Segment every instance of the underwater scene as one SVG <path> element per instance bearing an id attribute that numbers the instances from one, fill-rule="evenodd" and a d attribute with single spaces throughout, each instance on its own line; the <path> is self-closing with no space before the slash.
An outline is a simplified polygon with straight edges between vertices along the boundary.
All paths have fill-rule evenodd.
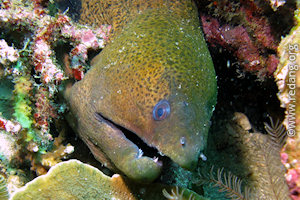
<path id="1" fill-rule="evenodd" d="M 300 200 L 300 0 L 0 0 L 0 200 Z"/>

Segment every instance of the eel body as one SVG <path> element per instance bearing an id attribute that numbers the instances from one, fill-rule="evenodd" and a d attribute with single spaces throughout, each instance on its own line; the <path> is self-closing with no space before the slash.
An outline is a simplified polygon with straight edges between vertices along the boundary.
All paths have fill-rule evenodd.
<path id="1" fill-rule="evenodd" d="M 216 102 L 217 88 L 215 70 L 201 30 L 195 5 L 191 1 L 113 1 L 109 4 L 109 9 L 113 10 L 113 2 L 117 3 L 116 7 L 120 7 L 121 2 L 131 2 L 131 4 L 123 7 L 123 11 L 117 12 L 118 16 L 110 16 L 113 27 L 113 36 L 107 46 L 94 58 L 91 68 L 82 80 L 74 84 L 67 96 L 70 103 L 70 110 L 74 117 L 71 124 L 98 160 L 108 167 L 121 172 L 136 181 L 150 182 L 159 176 L 163 163 L 156 158 L 144 155 L 140 146 L 130 139 L 129 135 L 133 134 L 149 146 L 157 149 L 160 154 L 167 156 L 184 168 L 195 169 L 200 153 L 205 147 L 211 117 Z M 99 6 L 107 7 L 107 1 L 100 1 Z M 108 14 L 98 13 L 103 22 L 103 16 Z M 82 4 L 92 4 L 90 0 Z M 86 9 L 92 7 L 86 5 Z M 89 16 L 85 16 L 87 21 Z"/>

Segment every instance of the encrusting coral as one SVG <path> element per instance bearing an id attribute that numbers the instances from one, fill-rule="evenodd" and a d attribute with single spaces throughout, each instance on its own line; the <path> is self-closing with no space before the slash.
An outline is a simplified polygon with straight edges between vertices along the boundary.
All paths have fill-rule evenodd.
<path id="1" fill-rule="evenodd" d="M 280 57 L 280 62 L 277 69 L 274 73 L 279 92 L 278 97 L 281 102 L 282 107 L 286 108 L 286 117 L 284 123 L 288 131 L 290 136 L 293 136 L 300 133 L 300 79 L 295 77 L 300 77 L 300 72 L 299 68 L 300 64 L 300 4 L 298 1 L 298 8 L 295 12 L 294 21 L 295 19 L 295 26 L 291 29 L 290 34 L 283 38 L 279 45 L 278 50 L 278 54 Z"/>
<path id="2" fill-rule="evenodd" d="M 87 164 L 84 164 L 77 160 L 70 160 L 68 161 L 62 162 L 51 168 L 47 174 L 39 177 L 28 183 L 22 188 L 17 191 L 11 196 L 10 200 L 16 200 L 20 199 L 25 200 L 30 200 L 35 199 L 42 200 L 50 199 L 71 200 L 75 199 L 84 200 L 97 200 L 95 199 L 104 200 L 120 199 L 133 200 L 137 200 L 141 199 L 148 200 L 152 200 L 167 199 L 163 195 L 170 197 L 166 191 L 177 191 L 177 193 L 171 192 L 176 198 L 172 199 L 190 200 L 188 199 L 201 200 L 206 200 L 206 198 L 202 197 L 191 191 L 186 189 L 178 189 L 177 187 L 160 185 L 160 184 L 145 185 L 132 182 L 117 174 L 112 177 L 107 176 L 97 169 Z"/>
<path id="3" fill-rule="evenodd" d="M 85 71 L 88 67 L 86 63 L 88 50 L 91 49 L 97 50 L 103 48 L 110 28 L 109 26 L 103 26 L 92 29 L 92 28 L 74 23 L 66 14 L 58 13 L 54 16 L 50 16 L 47 9 L 44 6 L 48 3 L 45 1 L 34 1 L 2 0 L 0 7 L 0 23 L 1 27 L 0 44 L 0 59 L 1 79 L 5 79 L 9 81 L 13 84 L 14 88 L 12 95 L 12 103 L 13 113 L 11 117 L 7 118 L 3 116 L 10 116 L 6 113 L 0 116 L 0 129 L 4 130 L 8 133 L 15 135 L 16 139 L 22 148 L 22 152 L 28 155 L 27 158 L 31 158 L 34 166 L 41 164 L 40 155 L 47 155 L 47 152 L 53 152 L 54 137 L 50 129 L 50 124 L 54 124 L 54 122 L 64 110 L 62 105 L 56 103 L 59 84 L 64 80 L 70 78 L 78 80 L 82 79 Z M 67 66 L 69 71 L 65 73 L 63 67 L 57 60 L 56 53 L 53 49 L 61 42 L 69 44 L 72 48 L 68 57 L 70 65 Z M 59 142 L 60 148 L 54 144 L 54 148 L 62 149 L 69 149 L 66 153 L 71 153 L 70 147 L 66 146 Z M 58 161 L 66 154 L 51 154 L 51 156 L 59 156 L 53 159 Z M 44 166 L 46 169 L 57 163 L 52 161 L 52 165 Z M 19 162 L 24 162 L 24 158 L 20 158 Z M 34 167 L 31 169 L 38 169 Z"/>
<path id="4" fill-rule="evenodd" d="M 267 76 L 271 76 L 276 69 L 279 60 L 276 54 L 276 50 L 279 42 L 278 36 L 276 37 L 273 25 L 270 23 L 271 17 L 265 14 L 265 9 L 269 9 L 267 4 L 260 1 L 230 1 L 216 0 L 214 1 L 199 1 L 202 7 L 203 13 L 201 13 L 201 19 L 203 26 L 203 30 L 208 41 L 213 46 L 217 45 L 233 53 L 242 69 L 249 72 L 256 74 L 259 78 L 263 78 Z M 285 15 L 281 19 L 287 18 L 290 16 Z M 277 13 L 279 17 L 281 14 Z M 203 8 L 203 7 L 205 7 L 205 12 Z"/>
<path id="5" fill-rule="evenodd" d="M 2 163 L 8 165 L 10 164 L 16 159 L 20 156 L 20 146 L 18 146 L 16 139 L 17 137 L 8 132 L 4 131 L 0 131 L 0 145 L 1 143 L 0 150 L 0 158 Z"/>
<path id="6" fill-rule="evenodd" d="M 4 118 L 0 115 L 0 129 L 5 130 L 7 132 L 14 134 L 18 133 L 21 129 L 21 125 L 17 122 L 9 120 L 8 120 Z"/>
<path id="7" fill-rule="evenodd" d="M 281 151 L 281 160 L 285 167 L 286 167 L 287 171 L 285 175 L 286 180 L 288 184 L 290 192 L 290 197 L 294 200 L 298 200 L 300 197 L 300 160 L 299 162 L 300 154 L 300 136 L 298 133 L 297 135 L 293 137 L 289 137 L 286 142 L 286 144 Z"/>
<path id="8" fill-rule="evenodd" d="M 4 39 L 1 39 L 0 42 L 0 63 L 4 65 L 5 65 L 10 62 L 16 62 L 19 56 L 18 51 L 16 50 L 12 47 L 8 46 L 8 45 Z"/>
<path id="9" fill-rule="evenodd" d="M 281 103 L 281 107 L 286 108 L 285 115 L 284 124 L 287 130 L 288 137 L 285 145 L 281 151 L 281 160 L 287 169 L 286 176 L 290 191 L 291 198 L 295 200 L 300 198 L 300 159 L 299 161 L 300 153 L 300 96 L 300 72 L 299 68 L 300 64 L 300 2 L 297 0 L 297 9 L 294 14 L 295 25 L 290 32 L 280 43 L 278 49 L 278 54 L 280 57 L 280 62 L 274 75 L 275 76 L 279 92 L 278 93 L 278 97 Z"/>

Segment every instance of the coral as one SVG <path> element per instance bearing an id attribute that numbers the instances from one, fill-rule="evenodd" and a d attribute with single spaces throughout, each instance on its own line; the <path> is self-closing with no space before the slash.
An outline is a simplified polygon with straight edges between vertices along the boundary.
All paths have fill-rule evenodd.
<path id="1" fill-rule="evenodd" d="M 34 2 L 28 5 L 12 1 L 8 1 L 5 7 L 0 10 L 0 24 L 9 28 L 25 30 L 33 33 L 32 38 L 31 50 L 33 55 L 33 59 L 32 61 L 36 72 L 42 81 L 49 89 L 52 96 L 55 92 L 55 85 L 66 78 L 62 70 L 56 62 L 55 53 L 52 49 L 56 42 L 63 39 L 70 41 L 71 45 L 74 45 L 74 50 L 72 54 L 83 58 L 80 60 L 84 65 L 87 58 L 87 49 L 96 49 L 103 48 L 110 26 L 102 26 L 95 30 L 85 26 L 81 26 L 72 22 L 70 18 L 63 14 L 59 14 L 55 17 L 47 16 L 47 11 L 39 4 L 41 3 Z M 9 24 L 14 24 L 14 26 L 10 28 Z"/>
<path id="2" fill-rule="evenodd" d="M 6 181 L 4 177 L 1 175 L 0 176 L 0 199 L 2 200 L 4 200 L 8 199 L 9 195 L 8 197 L 7 186 Z"/>
<path id="3" fill-rule="evenodd" d="M 32 84 L 32 83 L 29 76 L 24 76 L 20 77 L 15 80 L 14 99 L 14 114 L 13 114 L 15 118 L 20 124 L 23 128 L 28 129 L 29 136 L 30 138 L 30 134 L 33 134 L 32 123 L 33 123 L 32 114 L 31 101 L 29 97 L 31 96 Z M 31 137 L 29 140 L 32 139 Z"/>
<path id="4" fill-rule="evenodd" d="M 300 136 L 298 133 L 296 136 L 292 137 L 288 137 L 285 146 L 282 148 L 281 153 L 281 161 L 284 165 L 286 167 L 287 171 L 285 175 L 289 187 L 290 193 L 290 197 L 294 200 L 295 200 L 299 199 L 300 195 L 300 164 L 299 160 L 300 156 Z"/>
<path id="5" fill-rule="evenodd" d="M 261 78 L 267 75 L 269 76 L 273 74 L 279 61 L 276 55 L 276 50 L 278 43 L 271 30 L 272 28 L 267 18 L 263 14 L 261 8 L 253 1 L 221 1 L 217 0 L 207 6 L 208 10 L 213 14 L 208 15 L 203 13 L 201 17 L 203 28 L 206 38 L 211 45 L 219 45 L 227 50 L 227 51 L 232 52 L 239 62 L 240 66 L 245 70 L 256 74 Z"/>
<path id="6" fill-rule="evenodd" d="M 31 95 L 32 97 L 33 82 L 29 75 L 24 75 L 15 78 L 14 101 L 14 113 L 13 115 L 20 124 L 22 128 L 26 133 L 25 140 L 28 144 L 29 147 L 34 144 L 35 148 L 27 148 L 30 151 L 43 153 L 50 148 L 51 141 L 53 140 L 49 132 L 45 132 L 39 131 L 34 127 L 34 117 L 33 113 Z"/>
<path id="7" fill-rule="evenodd" d="M 46 134 L 50 132 L 49 127 L 49 123 L 53 121 L 51 120 L 58 117 L 55 107 L 51 101 L 50 102 L 50 97 L 49 92 L 45 87 L 41 86 L 37 88 L 35 95 L 35 105 L 34 112 L 35 126 L 40 130 L 41 134 L 45 135 Z M 52 136 L 48 134 L 48 138 L 52 140 Z"/>
<path id="8" fill-rule="evenodd" d="M 28 199 L 59 199 L 63 200 L 80 199 L 102 199 L 100 200 L 123 199 L 133 200 L 142 199 L 148 200 L 159 199 L 164 199 L 162 189 L 173 190 L 177 187 L 167 186 L 156 184 L 149 185 L 137 184 L 132 182 L 119 175 L 115 174 L 112 178 L 107 176 L 97 169 L 87 164 L 84 164 L 76 160 L 68 160 L 70 161 L 62 162 L 51 168 L 47 174 L 39 177 L 28 183 L 22 188 L 17 191 L 12 195 L 11 200 L 24 199 L 24 200 Z M 180 191 L 184 191 L 184 196 L 188 197 L 192 196 L 196 199 L 203 200 L 205 199 L 195 193 L 188 190 L 180 189 Z M 182 199 L 188 199 L 187 197 Z"/>
<path id="9" fill-rule="evenodd" d="M 30 181 L 27 176 L 29 176 L 24 173 L 24 171 L 17 169 L 11 169 L 10 172 L 7 173 L 8 178 L 7 179 L 7 190 L 9 194 L 10 195 L 20 188 L 24 186 L 26 183 Z"/>
<path id="10" fill-rule="evenodd" d="M 287 130 L 288 137 L 285 145 L 281 151 L 281 160 L 287 169 L 285 177 L 289 186 L 290 193 L 290 197 L 295 200 L 300 198 L 300 163 L 299 159 L 300 155 L 300 100 L 300 81 L 299 83 L 300 72 L 299 68 L 300 64 L 300 2 L 298 2 L 297 9 L 294 16 L 295 20 L 295 25 L 287 36 L 281 40 L 278 49 L 278 54 L 280 57 L 280 62 L 274 75 L 279 90 L 278 95 L 282 107 L 286 108 L 284 124 Z"/>
<path id="11" fill-rule="evenodd" d="M 12 47 L 8 46 L 5 40 L 1 39 L 0 42 L 0 63 L 4 65 L 7 65 L 9 61 L 10 62 L 16 62 L 19 56 L 18 51 L 16 50 Z"/>
<path id="12" fill-rule="evenodd" d="M 38 176 L 39 175 L 42 175 L 47 173 L 48 169 L 62 161 L 62 159 L 66 159 L 74 150 L 74 147 L 70 144 L 64 145 L 63 142 L 66 139 L 63 135 L 63 131 L 61 132 L 59 136 L 55 138 L 51 150 L 46 153 L 39 156 L 40 157 L 36 157 L 33 155 L 28 154 L 29 160 L 31 160 L 32 165 L 31 170 L 36 172 Z"/>
<path id="13" fill-rule="evenodd" d="M 0 145 L 1 143 L 0 150 L 0 157 L 2 161 L 3 162 L 8 161 L 6 162 L 10 163 L 19 156 L 20 151 L 20 147 L 17 145 L 15 137 L 9 133 L 2 131 L 0 131 Z"/>
<path id="14" fill-rule="evenodd" d="M 296 77 L 300 77 L 300 69 L 299 71 L 300 62 L 300 5 L 298 5 L 298 8 L 295 12 L 295 21 L 296 23 L 289 35 L 282 39 L 278 47 L 278 54 L 280 58 L 280 62 L 274 74 L 278 88 L 279 92 L 278 97 L 281 103 L 281 107 L 286 108 L 286 115 L 284 123 L 288 131 L 290 136 L 292 136 L 300 133 L 300 84 L 299 79 L 296 79 Z"/>
<path id="15" fill-rule="evenodd" d="M 276 11 L 279 7 L 284 5 L 286 2 L 285 0 L 269 0 L 269 2 L 273 10 Z"/>
<path id="16" fill-rule="evenodd" d="M 64 37 L 69 38 L 72 42 L 73 46 L 76 46 L 71 50 L 70 54 L 72 70 L 70 74 L 72 78 L 73 76 L 76 80 L 80 80 L 83 78 L 84 74 L 84 69 L 87 68 L 85 61 L 86 61 L 88 57 L 87 54 L 89 49 L 93 49 L 96 50 L 103 47 L 106 40 L 108 40 L 108 36 L 111 28 L 111 26 L 106 26 L 102 25 L 98 28 L 94 30 L 93 30 L 86 28 L 77 29 L 73 26 L 69 25 L 67 25 L 62 28 L 61 32 Z"/>
<path id="17" fill-rule="evenodd" d="M 62 71 L 54 63 L 53 59 L 51 59 L 51 57 L 53 53 L 50 49 L 50 45 L 45 41 L 51 39 L 45 36 L 44 35 L 45 39 L 41 36 L 37 36 L 37 38 L 33 47 L 32 46 L 33 52 L 33 60 L 35 67 L 36 72 L 40 74 L 42 82 L 46 84 L 52 83 L 55 81 L 58 83 L 63 80 L 65 78 Z M 42 33 L 47 31 L 39 30 L 38 31 L 42 32 Z M 51 91 L 54 89 L 50 88 L 53 89 L 49 91 Z"/>
<path id="18" fill-rule="evenodd" d="M 25 162 L 24 158 L 31 159 L 32 169 L 37 170 L 38 174 L 44 173 L 53 165 L 72 152 L 71 146 L 65 146 L 60 142 L 58 146 L 51 133 L 50 127 L 63 111 L 63 105 L 56 104 L 59 84 L 64 80 L 69 78 L 82 79 L 84 73 L 88 68 L 86 62 L 88 59 L 87 52 L 91 49 L 97 50 L 103 48 L 107 39 L 109 26 L 102 26 L 96 29 L 74 23 L 66 14 L 59 13 L 54 16 L 48 15 L 47 9 L 43 6 L 47 5 L 47 1 L 30 1 L 7 0 L 1 1 L 0 10 L 0 20 L 1 32 L 0 49 L 0 61 L 1 77 L 10 80 L 14 85 L 14 90 L 12 96 L 14 102 L 10 105 L 13 109 L 13 115 L 11 116 L 5 113 L 0 118 L 0 128 L 17 136 L 18 142 L 22 148 L 22 152 L 26 155 L 22 158 L 18 158 L 20 163 Z M 73 48 L 69 54 L 71 73 L 67 74 L 57 60 L 57 55 L 53 48 L 62 43 L 66 44 Z M 47 159 L 52 161 L 46 164 Z M 48 159 L 45 158 L 49 152 Z"/>
<path id="19" fill-rule="evenodd" d="M 21 125 L 17 122 L 14 122 L 1 117 L 1 114 L 0 116 L 0 129 L 5 130 L 7 132 L 14 134 L 18 133 L 21 129 Z"/>

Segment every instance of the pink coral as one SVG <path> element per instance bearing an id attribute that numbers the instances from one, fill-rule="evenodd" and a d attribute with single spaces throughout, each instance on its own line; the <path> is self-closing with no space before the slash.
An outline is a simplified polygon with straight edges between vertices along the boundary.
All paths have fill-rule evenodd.
<path id="1" fill-rule="evenodd" d="M 236 3 L 229 1 L 214 1 L 214 3 L 209 5 L 209 8 L 214 8 L 215 13 L 214 17 L 204 14 L 201 17 L 204 32 L 209 43 L 213 45 L 219 45 L 235 55 L 243 69 L 256 74 L 262 78 L 266 75 L 272 75 L 276 69 L 279 62 L 276 52 L 278 42 L 272 34 L 271 26 L 266 17 L 262 13 L 261 9 L 253 1 L 241 1 L 236 6 Z M 236 24 L 230 23 L 233 17 L 238 23 Z M 228 21 L 224 24 L 224 19 Z"/>
<path id="2" fill-rule="evenodd" d="M 74 24 L 69 17 L 63 14 L 60 14 L 56 17 L 52 17 L 46 14 L 45 10 L 41 7 L 41 1 L 37 0 L 33 2 L 33 7 L 12 6 L 11 1 L 7 1 L 4 7 L 6 9 L 0 9 L 0 24 L 13 24 L 17 27 L 22 27 L 34 32 L 34 40 L 32 45 L 33 55 L 33 62 L 35 69 L 40 75 L 42 82 L 46 84 L 56 84 L 65 78 L 64 73 L 57 64 L 55 60 L 55 54 L 52 49 L 52 45 L 57 41 L 57 38 L 62 37 L 70 40 L 74 47 L 71 53 L 71 58 L 75 56 L 74 60 L 80 60 L 77 62 L 73 62 L 74 64 L 73 68 L 81 71 L 83 77 L 83 67 L 88 57 L 87 55 L 88 49 L 95 49 L 103 48 L 109 32 L 110 30 L 110 26 L 102 26 L 99 28 L 94 30 L 86 26 L 79 26 Z M 54 88 L 54 85 L 50 85 L 49 88 Z"/>
<path id="3" fill-rule="evenodd" d="M 290 189 L 290 197 L 294 200 L 298 200 L 300 199 L 299 194 L 300 196 L 300 170 L 299 168 L 297 169 L 289 169 L 286 174 L 286 179 Z"/>
<path id="4" fill-rule="evenodd" d="M 298 200 L 300 197 L 300 164 L 299 160 L 300 156 L 300 136 L 296 135 L 295 137 L 288 137 L 285 145 L 280 154 L 282 163 L 284 164 L 287 169 L 287 171 L 285 176 L 289 187 L 290 193 L 290 197 L 294 200 Z"/>
<path id="5" fill-rule="evenodd" d="M 54 17 L 47 15 L 48 11 L 42 6 L 45 2 L 43 0 L 21 1 L 3 0 L 0 5 L 0 25 L 6 31 L 13 31 L 24 34 L 24 48 L 20 51 L 8 46 L 4 40 L 0 40 L 0 64 L 18 61 L 17 65 L 13 67 L 4 66 L 6 74 L 16 79 L 25 75 L 32 76 L 32 81 L 37 80 L 33 85 L 33 94 L 35 98 L 35 103 L 32 107 L 34 112 L 34 118 L 33 125 L 35 134 L 34 137 L 41 137 L 43 143 L 47 143 L 48 140 L 52 140 L 49 125 L 52 119 L 57 117 L 57 114 L 54 102 L 57 91 L 57 86 L 61 81 L 70 77 L 74 77 L 78 80 L 82 79 L 87 66 L 86 61 L 88 58 L 88 50 L 91 49 L 97 50 L 103 48 L 108 35 L 109 29 L 106 25 L 95 29 L 75 23 L 66 14 L 58 14 Z M 67 42 L 74 47 L 70 54 L 71 63 L 68 67 L 72 69 L 70 74 L 63 71 L 64 68 L 57 63 L 54 48 L 58 41 L 62 41 Z M 0 118 L 0 128 L 13 133 L 19 130 L 17 125 L 7 120 Z M 32 66 L 34 70 L 30 70 Z M 22 40 L 23 38 L 17 38 Z"/>
<path id="6" fill-rule="evenodd" d="M 52 119 L 57 117 L 57 114 L 55 109 L 56 108 L 51 105 L 49 93 L 46 88 L 42 87 L 39 87 L 37 92 L 35 95 L 36 102 L 35 103 L 34 117 L 36 122 L 36 128 L 37 126 L 40 130 L 42 134 L 47 134 L 49 131 L 49 123 L 51 120 Z M 50 134 L 48 138 L 52 138 Z"/>
<path id="7" fill-rule="evenodd" d="M 218 44 L 230 50 L 234 50 L 237 57 L 241 59 L 241 62 L 247 66 L 247 68 L 251 69 L 251 67 L 256 65 L 260 63 L 259 59 L 259 55 L 257 52 L 257 48 L 255 48 L 248 35 L 245 29 L 241 26 L 236 27 L 226 26 L 220 26 L 219 22 L 215 19 L 207 16 L 202 16 L 203 28 L 207 38 L 209 42 Z M 247 59 L 244 57 L 247 56 Z"/>
<path id="8" fill-rule="evenodd" d="M 19 54 L 17 50 L 16 50 L 12 47 L 8 46 L 8 45 L 5 40 L 1 39 L 3 40 L 0 40 L 0 63 L 4 65 L 8 64 L 10 62 L 16 62 L 19 57 Z"/>
<path id="9" fill-rule="evenodd" d="M 8 120 L 0 116 L 0 129 L 5 130 L 7 132 L 14 134 L 18 133 L 21 129 L 21 125 L 19 123 Z"/>
<path id="10" fill-rule="evenodd" d="M 104 25 L 99 28 L 95 30 L 94 30 L 87 28 L 76 29 L 74 26 L 66 25 L 62 28 L 62 35 L 65 37 L 69 37 L 73 43 L 75 47 L 71 50 L 70 55 L 71 60 L 72 58 L 72 63 L 71 68 L 72 66 L 73 77 L 78 80 L 82 79 L 84 75 L 84 68 L 85 62 L 88 58 L 88 50 L 91 49 L 95 50 L 101 47 L 103 47 L 105 42 L 108 38 L 109 33 L 111 29 L 111 26 L 104 26 Z"/>
<path id="11" fill-rule="evenodd" d="M 281 153 L 281 162 L 284 164 L 286 164 L 288 159 L 288 154 L 286 153 Z"/>
<path id="12" fill-rule="evenodd" d="M 33 47 L 33 59 L 35 67 L 35 70 L 40 73 L 41 73 L 41 78 L 43 82 L 47 84 L 55 81 L 59 82 L 64 79 L 64 76 L 62 70 L 57 67 L 58 66 L 54 64 L 52 59 L 51 58 L 51 54 L 53 53 L 50 49 L 50 45 L 45 41 L 41 39 L 36 41 Z"/>
<path id="13" fill-rule="evenodd" d="M 286 179 L 289 185 L 290 184 L 295 184 L 296 181 L 300 178 L 299 175 L 300 175 L 299 172 L 298 173 L 296 169 L 289 169 L 286 175 Z"/>

